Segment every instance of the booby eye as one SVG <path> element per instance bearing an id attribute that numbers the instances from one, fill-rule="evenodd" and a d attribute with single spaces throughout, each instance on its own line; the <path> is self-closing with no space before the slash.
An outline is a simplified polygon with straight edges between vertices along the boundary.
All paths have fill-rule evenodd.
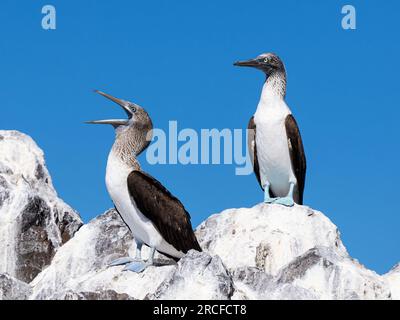
<path id="1" fill-rule="evenodd" d="M 264 61 L 264 63 L 268 63 L 268 58 L 265 58 Z"/>
<path id="2" fill-rule="evenodd" d="M 131 110 L 134 114 L 136 111 L 136 107 L 132 106 L 131 105 Z"/>

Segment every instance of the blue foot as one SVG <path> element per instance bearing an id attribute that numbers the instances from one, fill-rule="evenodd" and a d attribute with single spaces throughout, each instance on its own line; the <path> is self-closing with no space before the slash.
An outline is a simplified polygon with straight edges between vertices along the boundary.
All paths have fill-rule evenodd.
<path id="1" fill-rule="evenodd" d="M 137 261 L 133 262 L 132 262 L 128 264 L 127 264 L 123 270 L 124 271 L 131 271 L 136 273 L 140 273 L 146 269 L 147 267 L 151 265 L 150 263 L 142 261 Z"/>
<path id="2" fill-rule="evenodd" d="M 278 198 L 272 203 L 276 204 L 280 204 L 285 206 L 290 207 L 294 206 L 294 202 L 293 198 L 289 197 L 284 197 L 282 198 Z"/>
<path id="3" fill-rule="evenodd" d="M 115 260 L 114 260 L 110 263 L 109 264 L 110 267 L 114 266 L 123 265 L 130 263 L 135 261 L 136 260 L 130 257 L 121 257 L 123 258 L 119 258 Z"/>
<path id="4" fill-rule="evenodd" d="M 271 198 L 270 195 L 270 183 L 268 182 L 264 185 L 263 189 L 264 187 L 264 203 L 270 204 L 275 202 L 274 201 L 278 198 Z"/>
<path id="5" fill-rule="evenodd" d="M 278 200 L 278 198 L 265 198 L 264 201 L 264 203 L 271 204 L 271 203 L 275 203 L 276 200 Z"/>

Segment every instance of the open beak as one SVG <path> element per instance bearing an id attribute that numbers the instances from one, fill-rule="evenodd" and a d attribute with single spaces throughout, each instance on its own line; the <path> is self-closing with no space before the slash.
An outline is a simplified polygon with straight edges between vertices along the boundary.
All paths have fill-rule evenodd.
<path id="1" fill-rule="evenodd" d="M 90 124 L 109 124 L 115 126 L 126 125 L 128 122 L 128 120 L 120 119 L 106 119 L 104 120 L 96 120 L 86 121 L 83 123 Z"/>
<path id="2" fill-rule="evenodd" d="M 259 62 L 255 59 L 249 59 L 251 60 L 242 61 L 238 61 L 234 63 L 234 66 L 252 67 L 257 67 L 259 66 Z"/>
<path id="3" fill-rule="evenodd" d="M 87 121 L 84 123 L 91 124 L 110 124 L 114 126 L 124 125 L 128 124 L 129 120 L 133 115 L 129 108 L 130 103 L 124 100 L 120 99 L 117 98 L 103 92 L 96 90 L 95 91 L 95 92 L 118 104 L 118 105 L 122 107 L 127 114 L 129 118 L 129 119 L 113 119 L 99 120 Z"/>

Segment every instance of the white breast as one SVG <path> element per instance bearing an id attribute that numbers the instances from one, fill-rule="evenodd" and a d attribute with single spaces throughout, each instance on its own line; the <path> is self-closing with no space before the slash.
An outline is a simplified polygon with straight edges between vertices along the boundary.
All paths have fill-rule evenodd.
<path id="1" fill-rule="evenodd" d="M 256 135 L 257 155 L 261 179 L 263 186 L 268 180 L 271 185 L 272 190 L 276 196 L 281 197 L 286 196 L 289 190 L 290 182 L 296 183 L 296 179 L 292 169 L 285 126 L 285 120 L 290 111 L 283 99 L 277 96 L 272 95 L 265 97 L 265 94 L 261 99 L 254 117 L 254 121 L 256 125 Z"/>
<path id="2" fill-rule="evenodd" d="M 149 246 L 156 248 L 158 251 L 166 253 L 172 256 L 179 257 L 183 256 L 182 252 L 176 250 L 173 246 L 166 242 L 154 226 L 154 224 L 140 212 L 130 195 L 128 190 L 127 179 L 128 176 L 132 170 L 125 164 L 111 151 L 108 158 L 106 173 L 106 187 L 113 202 L 125 223 L 126 223 L 136 239 Z"/>

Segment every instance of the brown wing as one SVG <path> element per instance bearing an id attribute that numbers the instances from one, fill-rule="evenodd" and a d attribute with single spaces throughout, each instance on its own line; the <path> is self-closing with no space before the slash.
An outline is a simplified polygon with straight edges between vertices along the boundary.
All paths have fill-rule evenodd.
<path id="1" fill-rule="evenodd" d="M 289 151 L 291 160 L 292 168 L 295 174 L 297 180 L 297 184 L 299 197 L 297 203 L 301 205 L 303 204 L 303 196 L 305 184 L 306 170 L 306 160 L 302 141 L 299 129 L 297 125 L 296 121 L 290 113 L 285 120 L 285 124 L 288 142 Z"/>
<path id="2" fill-rule="evenodd" d="M 151 220 L 164 239 L 176 249 L 185 253 L 191 249 L 202 251 L 193 232 L 189 214 L 185 209 L 182 203 L 167 190 L 161 183 L 151 176 L 140 171 L 134 171 L 129 174 L 127 181 L 129 192 L 141 213 Z"/>
<path id="3" fill-rule="evenodd" d="M 252 163 L 254 172 L 259 183 L 262 189 L 263 189 L 261 182 L 260 172 L 259 167 L 257 155 L 257 149 L 255 141 L 256 133 L 256 125 L 254 121 L 254 116 L 252 116 L 248 124 L 248 149 Z"/>
<path id="4" fill-rule="evenodd" d="M 259 183 L 261 188 L 264 190 L 264 189 L 261 182 L 260 170 L 257 155 L 256 136 L 256 125 L 254 121 L 254 116 L 252 116 L 249 122 L 248 127 L 248 148 L 253 166 L 254 172 Z M 270 192 L 269 192 L 271 197 L 275 197 L 275 196 L 270 188 Z"/>

